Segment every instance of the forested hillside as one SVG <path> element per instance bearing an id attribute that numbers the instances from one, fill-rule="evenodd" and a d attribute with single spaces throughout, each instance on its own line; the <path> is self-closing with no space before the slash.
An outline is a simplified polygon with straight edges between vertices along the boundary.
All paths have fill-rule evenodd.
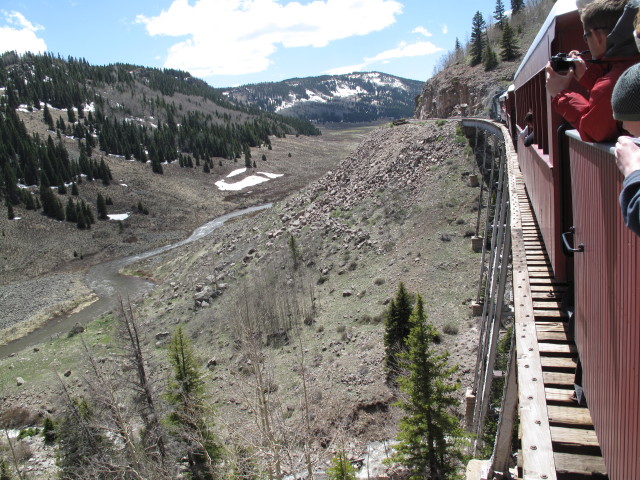
<path id="1" fill-rule="evenodd" d="M 378 72 L 357 72 L 349 74 L 287 79 L 281 82 L 270 82 L 251 84 L 224 90 L 223 93 L 230 98 L 256 106 L 265 112 L 277 112 L 288 116 L 321 122 L 367 122 L 382 119 L 392 119 L 412 116 L 415 104 L 414 100 L 421 90 L 423 82 L 398 77 Z"/>
<path id="2" fill-rule="evenodd" d="M 46 215 L 62 220 L 76 221 L 78 214 L 65 214 L 62 204 L 49 187 L 58 187 L 58 193 L 65 194 L 67 188 L 77 189 L 77 184 L 85 180 L 99 179 L 108 185 L 112 175 L 100 155 L 117 155 L 151 164 L 152 171 L 161 175 L 164 163 L 176 161 L 183 167 L 201 167 L 207 174 L 214 161 L 235 160 L 244 156 L 246 166 L 251 167 L 250 148 L 270 144 L 269 135 L 281 137 L 287 134 L 319 135 L 319 131 L 308 122 L 258 111 L 254 108 L 240 106 L 225 98 L 216 90 L 186 72 L 154 69 L 124 64 L 93 66 L 82 59 L 64 59 L 50 55 L 16 54 L 9 51 L 0 57 L 0 195 L 5 201 L 10 219 L 14 206 L 22 203 L 28 209 L 42 209 Z M 43 136 L 27 128 L 18 114 L 19 110 L 41 113 L 41 120 L 47 127 L 48 133 Z M 63 141 L 63 136 L 77 141 L 77 148 L 70 152 Z M 37 193 L 31 188 L 19 188 L 19 184 L 41 188 Z M 67 210 L 71 212 L 83 208 L 80 204 Z M 92 221 L 78 223 L 81 229 Z"/>

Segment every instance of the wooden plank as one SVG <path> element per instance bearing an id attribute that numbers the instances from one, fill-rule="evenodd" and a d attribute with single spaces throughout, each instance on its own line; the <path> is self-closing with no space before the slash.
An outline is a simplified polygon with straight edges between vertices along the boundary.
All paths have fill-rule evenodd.
<path id="1" fill-rule="evenodd" d="M 569 446 L 592 447 L 599 447 L 599 445 L 595 431 L 575 428 L 567 428 L 555 426 L 550 426 L 553 443 Z"/>
<path id="2" fill-rule="evenodd" d="M 549 297 L 548 300 L 537 300 L 533 301 L 533 305 L 534 309 L 554 309 L 559 310 L 562 308 L 562 304 L 556 299 L 552 297 Z"/>
<path id="3" fill-rule="evenodd" d="M 567 357 L 545 356 L 541 356 L 541 362 L 543 369 L 552 369 L 550 368 L 561 369 L 574 370 L 577 366 L 577 361 L 573 358 Z"/>
<path id="4" fill-rule="evenodd" d="M 567 312 L 556 310 L 551 310 L 535 309 L 534 313 L 536 317 L 553 318 L 568 318 L 568 316 Z"/>
<path id="5" fill-rule="evenodd" d="M 575 345 L 547 343 L 539 343 L 539 349 L 540 353 L 555 354 L 577 354 L 577 349 Z"/>
<path id="6" fill-rule="evenodd" d="M 575 375 L 574 373 L 550 372 L 543 372 L 543 376 L 545 385 L 565 386 L 569 388 L 573 387 L 574 383 Z"/>
<path id="7" fill-rule="evenodd" d="M 566 331 L 566 324 L 563 322 L 545 322 L 541 321 L 536 323 L 536 328 L 537 332 L 562 332 Z"/>
<path id="8" fill-rule="evenodd" d="M 537 330 L 537 337 L 539 342 L 553 342 L 551 341 L 559 342 L 563 342 L 567 343 L 570 341 L 567 335 L 566 331 L 544 331 Z"/>
<path id="9" fill-rule="evenodd" d="M 600 475 L 607 475 L 607 471 L 602 457 L 598 456 L 572 454 L 566 453 L 560 453 L 556 452 L 554 455 L 556 465 L 557 473 L 587 476 Z"/>
<path id="10" fill-rule="evenodd" d="M 582 426 L 594 426 L 588 408 L 582 407 L 556 406 L 548 406 L 549 419 L 550 423 L 557 424 L 562 424 Z"/>
<path id="11" fill-rule="evenodd" d="M 576 405 L 576 401 L 571 398 L 574 392 L 574 389 L 563 389 L 548 387 L 544 389 L 547 402 L 551 402 L 562 403 L 570 405 Z"/>

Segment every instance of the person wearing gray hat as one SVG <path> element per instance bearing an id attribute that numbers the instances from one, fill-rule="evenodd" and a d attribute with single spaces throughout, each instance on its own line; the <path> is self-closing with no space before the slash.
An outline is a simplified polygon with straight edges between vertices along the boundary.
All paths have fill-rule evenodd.
<path id="1" fill-rule="evenodd" d="M 640 236 L 640 146 L 637 142 L 640 135 L 640 64 L 635 64 L 626 70 L 619 78 L 612 93 L 612 107 L 614 120 L 621 121 L 625 130 L 636 137 L 635 139 L 628 136 L 620 136 L 615 146 L 616 164 L 624 176 L 623 189 L 620 194 L 620 206 L 625 225 Z"/>

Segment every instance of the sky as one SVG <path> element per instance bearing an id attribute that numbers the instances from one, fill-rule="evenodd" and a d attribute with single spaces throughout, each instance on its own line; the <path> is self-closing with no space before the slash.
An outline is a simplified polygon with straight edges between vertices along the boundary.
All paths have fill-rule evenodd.
<path id="1" fill-rule="evenodd" d="M 496 4 L 494 0 L 460 0 L 450 3 L 446 0 L 110 0 L 1 0 L 0 5 L 0 51 L 48 52 L 65 57 L 83 58 L 91 64 L 129 63 L 141 66 L 184 70 L 216 87 L 222 88 L 250 83 L 279 81 L 291 78 L 365 71 L 378 71 L 406 78 L 424 81 L 430 77 L 444 55 L 453 50 L 457 38 L 464 44 L 469 38 L 473 15 L 479 10 L 489 24 Z M 509 0 L 503 0 L 506 9 L 510 6 Z"/>

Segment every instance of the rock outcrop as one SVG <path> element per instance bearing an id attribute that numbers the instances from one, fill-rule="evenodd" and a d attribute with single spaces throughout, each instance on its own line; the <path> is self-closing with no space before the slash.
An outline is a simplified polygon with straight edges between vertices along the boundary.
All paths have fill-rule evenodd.
<path id="1" fill-rule="evenodd" d="M 428 80 L 425 84 L 422 93 L 416 98 L 416 109 L 415 116 L 420 119 L 483 115 L 487 117 L 491 99 L 497 94 L 505 90 L 512 81 L 518 62 L 503 62 L 494 70 L 486 72 L 482 65 L 471 67 L 463 62 L 453 65 L 441 71 Z"/>

